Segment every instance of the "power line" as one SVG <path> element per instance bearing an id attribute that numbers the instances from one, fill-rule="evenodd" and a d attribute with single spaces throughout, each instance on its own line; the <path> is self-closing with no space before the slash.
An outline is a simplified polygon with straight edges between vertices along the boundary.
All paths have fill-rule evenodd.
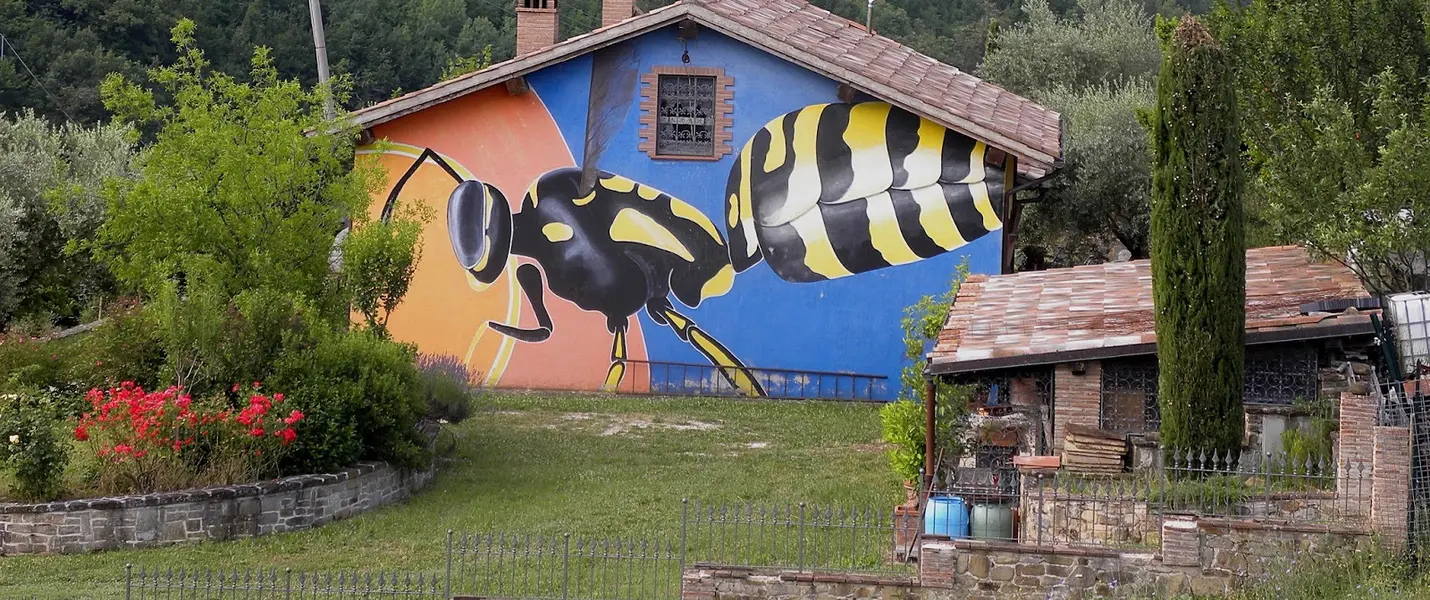
<path id="1" fill-rule="evenodd" d="M 58 98 L 45 87 L 43 83 L 30 68 L 20 55 L 18 51 L 13 44 L 9 42 L 7 37 L 0 33 L 0 58 L 4 58 L 3 48 L 8 45 L 13 55 L 26 71 L 32 78 L 37 86 L 55 103 L 55 107 L 71 122 L 75 122 L 75 119 L 67 112 Z"/>

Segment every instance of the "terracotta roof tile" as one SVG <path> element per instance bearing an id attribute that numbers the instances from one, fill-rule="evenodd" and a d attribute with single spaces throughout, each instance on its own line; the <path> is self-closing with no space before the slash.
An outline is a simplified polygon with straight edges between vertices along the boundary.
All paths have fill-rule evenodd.
<path id="1" fill-rule="evenodd" d="M 690 19 L 923 116 L 1018 157 L 1018 172 L 1025 177 L 1043 177 L 1062 164 L 1061 119 L 1059 114 L 895 42 L 804 0 L 682 0 L 476 72 L 353 112 L 354 122 L 367 128 L 580 55 L 631 36 Z"/>
<path id="2" fill-rule="evenodd" d="M 817 32 L 824 40 L 810 45 L 805 34 L 773 42 L 788 44 L 840 67 L 858 71 L 893 89 L 958 117 L 961 122 L 943 124 L 1020 156 L 1020 171 L 1029 176 L 1040 176 L 1053 168 L 1062 156 L 1060 115 L 1052 111 L 902 45 L 867 31 L 861 26 L 802 0 L 764 0 L 760 8 L 750 11 L 748 0 L 688 0 L 755 31 L 778 32 L 786 22 L 794 22 Z M 938 115 L 924 115 L 937 120 Z M 1022 146 L 1030 152 L 1011 146 Z"/>
<path id="3" fill-rule="evenodd" d="M 994 276 L 971 275 L 962 286 L 930 358 L 936 364 L 953 364 L 999 357 L 1033 357 L 1075 350 L 1124 347 L 1156 342 L 1150 261 L 1135 261 Z M 1248 250 L 1247 255 L 1247 331 L 1313 326 L 1338 319 L 1364 319 L 1364 315 L 1301 314 L 1301 305 L 1321 300 L 1359 298 L 1369 295 L 1353 272 L 1341 264 L 1315 261 L 1300 247 L 1284 246 Z"/>

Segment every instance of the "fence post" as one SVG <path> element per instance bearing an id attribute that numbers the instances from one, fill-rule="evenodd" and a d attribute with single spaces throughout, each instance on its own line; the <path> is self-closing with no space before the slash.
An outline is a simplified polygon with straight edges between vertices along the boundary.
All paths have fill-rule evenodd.
<path id="1" fill-rule="evenodd" d="M 291 574 L 293 568 L 289 567 L 285 569 L 285 585 L 284 589 L 285 593 L 285 599 L 291 599 Z"/>
<path id="2" fill-rule="evenodd" d="M 1044 518 L 1045 509 L 1044 502 L 1044 496 L 1043 473 L 1037 473 L 1036 478 L 1038 489 L 1038 504 L 1036 540 L 1038 546 L 1042 546 L 1043 542 Z"/>
<path id="3" fill-rule="evenodd" d="M 798 568 L 799 572 L 803 572 L 804 561 L 805 557 L 805 534 L 806 506 L 804 502 L 799 502 L 800 514 L 799 535 L 798 542 Z"/>
<path id="4" fill-rule="evenodd" d="M 125 566 L 125 600 L 131 600 L 132 578 L 132 564 L 127 563 Z"/>
<path id="5" fill-rule="evenodd" d="M 1269 517 L 1270 510 L 1271 494 L 1271 469 L 1270 462 L 1272 454 L 1268 451 L 1264 453 L 1264 489 L 1266 508 Z"/>
<path id="6" fill-rule="evenodd" d="M 688 544 L 688 513 L 689 505 L 688 498 L 682 498 L 681 534 L 680 535 L 680 591 L 683 595 L 684 571 L 687 564 Z"/>
<path id="7" fill-rule="evenodd" d="M 448 600 L 452 599 L 452 579 L 453 557 L 453 546 L 454 530 L 449 528 L 447 535 L 446 564 L 446 572 L 444 588 L 444 597 Z"/>
<path id="8" fill-rule="evenodd" d="M 915 502 L 918 509 L 917 514 L 916 532 L 913 537 L 913 548 L 906 549 L 906 556 L 914 556 L 914 550 L 918 549 L 921 553 L 922 543 L 922 538 L 925 534 L 923 525 L 927 503 L 931 497 L 932 488 L 924 467 L 919 468 L 919 478 L 916 484 Z M 899 526 L 908 527 L 908 523 L 900 523 Z"/>
<path id="9" fill-rule="evenodd" d="M 568 596 L 569 578 L 569 552 L 570 532 L 563 534 L 563 572 L 562 595 L 562 599 L 566 600 Z"/>

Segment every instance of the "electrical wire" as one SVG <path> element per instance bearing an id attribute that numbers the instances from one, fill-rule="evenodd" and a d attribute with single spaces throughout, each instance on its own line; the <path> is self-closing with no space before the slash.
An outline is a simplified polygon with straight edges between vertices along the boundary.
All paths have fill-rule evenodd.
<path id="1" fill-rule="evenodd" d="M 34 81 L 37 86 L 55 103 L 55 107 L 71 122 L 76 121 L 65 109 L 59 99 L 45 87 L 43 83 L 35 74 L 23 59 L 15 46 L 8 39 L 4 34 L 0 34 L 0 57 L 4 56 L 3 48 L 8 45 L 12 54 Z"/>

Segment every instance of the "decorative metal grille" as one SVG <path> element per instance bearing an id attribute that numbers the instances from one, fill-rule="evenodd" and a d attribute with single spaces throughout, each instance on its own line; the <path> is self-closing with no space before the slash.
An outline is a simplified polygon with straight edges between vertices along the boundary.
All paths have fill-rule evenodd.
<path id="1" fill-rule="evenodd" d="M 1319 389 L 1318 357 L 1314 347 L 1307 345 L 1293 345 L 1279 347 L 1248 349 L 1245 366 L 1244 403 L 1291 404 L 1298 400 L 1313 400 L 1318 397 Z"/>
<path id="2" fill-rule="evenodd" d="M 1319 395 L 1319 369 L 1316 349 L 1308 345 L 1283 345 L 1249 350 L 1245 362 L 1244 403 L 1289 405 L 1298 400 L 1314 400 Z M 1138 433 L 1156 430 L 1160 425 L 1158 402 L 1158 368 L 1154 358 L 1118 361 L 1104 363 L 1101 401 L 1102 429 L 1124 433 Z"/>
<path id="3" fill-rule="evenodd" d="M 657 154 L 672 156 L 713 156 L 715 152 L 714 132 L 716 113 L 716 76 L 660 75 L 658 85 L 657 137 Z"/>
<path id="4" fill-rule="evenodd" d="M 1033 369 L 1022 371 L 1010 371 L 998 373 L 983 373 L 975 375 L 960 375 L 952 378 L 951 383 L 971 387 L 973 394 L 972 403 L 975 408 L 982 409 L 995 416 L 1010 413 L 1014 390 L 1018 385 L 1027 382 L 1031 383 L 1035 403 L 1040 406 L 1048 406 L 1051 400 L 1052 388 L 1052 369 Z"/>
<path id="5" fill-rule="evenodd" d="M 1013 469 L 1012 459 L 1016 451 L 1016 447 L 1008 446 L 998 446 L 985 444 L 978 447 L 975 454 L 975 467 L 981 469 L 989 469 L 1004 470 Z"/>
<path id="6" fill-rule="evenodd" d="M 1141 433 L 1155 430 L 1160 427 L 1160 414 L 1158 404 L 1158 372 L 1155 359 L 1133 359 L 1103 363 L 1100 420 L 1102 429 L 1120 433 Z"/>

